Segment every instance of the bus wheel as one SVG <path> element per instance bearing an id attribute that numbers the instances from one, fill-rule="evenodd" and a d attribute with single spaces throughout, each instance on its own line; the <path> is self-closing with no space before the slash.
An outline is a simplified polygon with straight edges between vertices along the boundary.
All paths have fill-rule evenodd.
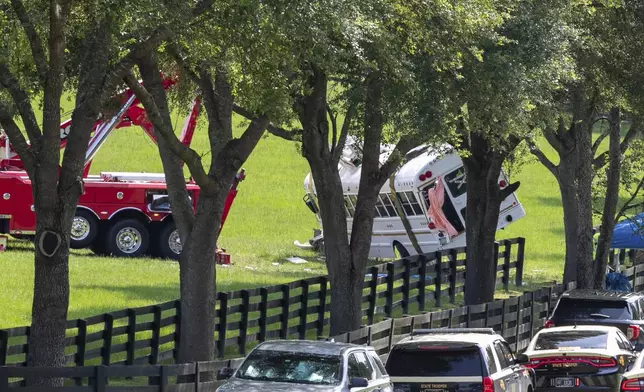
<path id="1" fill-rule="evenodd" d="M 121 219 L 112 224 L 107 233 L 106 244 L 106 250 L 111 254 L 118 257 L 143 257 L 147 252 L 149 244 L 149 234 L 146 225 L 136 219 Z"/>
<path id="2" fill-rule="evenodd" d="M 400 259 L 405 258 L 410 256 L 409 252 L 406 249 L 403 245 L 398 242 L 394 242 L 393 249 L 394 247 L 394 254 L 396 259 Z"/>
<path id="3" fill-rule="evenodd" d="M 72 225 L 70 237 L 70 248 L 75 249 L 80 249 L 85 248 L 92 244 L 98 235 L 98 221 L 92 213 L 83 209 L 78 209 L 72 221 Z"/>
<path id="4" fill-rule="evenodd" d="M 178 231 L 174 222 L 171 221 L 164 225 L 159 235 L 158 245 L 159 251 L 159 256 L 170 259 L 179 260 L 182 250 L 182 245 L 180 240 Z"/>

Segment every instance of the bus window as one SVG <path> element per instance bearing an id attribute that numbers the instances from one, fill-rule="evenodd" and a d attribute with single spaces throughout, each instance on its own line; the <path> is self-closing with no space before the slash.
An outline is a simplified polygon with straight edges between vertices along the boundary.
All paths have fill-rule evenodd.
<path id="1" fill-rule="evenodd" d="M 388 194 L 382 193 L 384 194 L 380 194 L 380 199 L 382 200 L 383 204 L 387 211 L 390 217 L 394 217 L 398 216 L 397 212 L 393 203 L 393 202 Z"/>
<path id="2" fill-rule="evenodd" d="M 462 195 L 466 193 L 466 175 L 464 167 L 460 167 L 460 168 L 449 173 L 445 175 L 444 180 L 446 184 L 449 188 L 449 190 L 453 197 L 455 199 Z"/>
<path id="3" fill-rule="evenodd" d="M 381 197 L 379 195 L 376 202 L 376 208 L 378 212 L 380 217 L 388 217 L 390 216 L 387 209 L 383 203 L 383 201 Z"/>
<path id="4" fill-rule="evenodd" d="M 405 213 L 408 216 L 423 215 L 424 213 L 416 197 L 413 192 L 403 192 L 401 193 L 397 193 L 397 197 L 398 197 L 401 203 Z"/>

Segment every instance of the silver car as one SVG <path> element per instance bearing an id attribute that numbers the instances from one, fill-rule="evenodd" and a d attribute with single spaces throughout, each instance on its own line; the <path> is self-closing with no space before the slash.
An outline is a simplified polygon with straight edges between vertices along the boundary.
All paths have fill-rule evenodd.
<path id="1" fill-rule="evenodd" d="M 229 368 L 221 369 L 219 379 L 228 378 L 227 382 L 217 389 L 217 392 L 299 391 L 304 392 L 356 392 L 360 391 L 393 392 L 393 385 L 378 355 L 372 347 L 350 344 L 322 341 L 293 341 L 279 340 L 262 343 L 252 350 L 239 367 L 235 370 Z"/>

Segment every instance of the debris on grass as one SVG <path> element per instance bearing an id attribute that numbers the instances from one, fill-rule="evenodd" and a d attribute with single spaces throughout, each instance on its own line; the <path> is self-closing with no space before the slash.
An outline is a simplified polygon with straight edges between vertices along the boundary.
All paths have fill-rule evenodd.
<path id="1" fill-rule="evenodd" d="M 286 260 L 294 264 L 303 264 L 308 262 L 308 261 L 299 257 L 288 257 L 290 258 L 286 258 Z"/>

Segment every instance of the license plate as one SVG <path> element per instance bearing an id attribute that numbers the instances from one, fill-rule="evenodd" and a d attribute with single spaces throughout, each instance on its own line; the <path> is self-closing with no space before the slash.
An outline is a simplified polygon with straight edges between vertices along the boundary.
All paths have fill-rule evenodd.
<path id="1" fill-rule="evenodd" d="M 558 377 L 551 381 L 551 385 L 558 388 L 571 387 L 575 386 L 575 378 L 573 377 Z"/>

